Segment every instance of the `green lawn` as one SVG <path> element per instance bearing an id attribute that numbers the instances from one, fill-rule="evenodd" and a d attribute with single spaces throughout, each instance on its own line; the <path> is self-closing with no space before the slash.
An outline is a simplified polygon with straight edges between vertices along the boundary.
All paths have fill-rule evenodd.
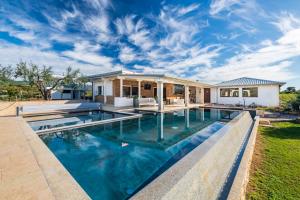
<path id="1" fill-rule="evenodd" d="M 254 163 L 251 168 L 252 172 L 251 171 L 250 181 L 248 186 L 247 199 L 292 199 L 290 200 L 300 199 L 300 124 L 285 122 L 273 123 L 273 127 L 260 127 L 258 139 L 261 140 L 257 143 L 260 146 L 255 148 L 260 150 L 254 154 Z"/>

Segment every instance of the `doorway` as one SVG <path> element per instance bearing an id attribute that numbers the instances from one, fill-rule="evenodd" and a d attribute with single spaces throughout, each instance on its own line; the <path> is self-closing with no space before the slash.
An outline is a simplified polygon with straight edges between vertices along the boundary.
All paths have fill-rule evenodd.
<path id="1" fill-rule="evenodd" d="M 204 88 L 204 103 L 211 103 L 211 92 L 210 88 Z"/>

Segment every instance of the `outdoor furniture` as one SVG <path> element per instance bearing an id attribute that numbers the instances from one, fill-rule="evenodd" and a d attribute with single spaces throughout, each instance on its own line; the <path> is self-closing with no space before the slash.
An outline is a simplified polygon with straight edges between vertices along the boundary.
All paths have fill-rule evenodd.
<path id="1" fill-rule="evenodd" d="M 175 98 L 177 99 L 173 99 L 171 102 L 171 104 L 176 105 L 184 105 L 185 103 L 184 99 Z"/>
<path id="2" fill-rule="evenodd" d="M 139 98 L 139 107 L 142 106 L 157 106 L 158 105 L 155 99 L 153 98 Z"/>

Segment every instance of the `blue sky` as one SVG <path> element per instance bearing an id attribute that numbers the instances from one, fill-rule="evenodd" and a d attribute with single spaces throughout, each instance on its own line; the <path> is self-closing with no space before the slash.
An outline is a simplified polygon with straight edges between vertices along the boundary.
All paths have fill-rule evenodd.
<path id="1" fill-rule="evenodd" d="M 274 80 L 286 81 L 288 86 L 300 87 L 300 0 L 274 0 L 270 1 L 260 0 L 220 0 L 198 1 L 186 0 L 182 1 L 134 0 L 84 0 L 80 1 L 54 0 L 33 1 L 29 0 L 1 0 L 0 9 L 0 61 L 2 65 L 15 64 L 21 60 L 42 65 L 50 65 L 57 74 L 61 73 L 69 66 L 80 69 L 83 74 L 91 74 L 123 69 L 149 73 L 165 73 L 171 75 L 195 79 L 205 82 L 214 83 L 244 76 Z"/>

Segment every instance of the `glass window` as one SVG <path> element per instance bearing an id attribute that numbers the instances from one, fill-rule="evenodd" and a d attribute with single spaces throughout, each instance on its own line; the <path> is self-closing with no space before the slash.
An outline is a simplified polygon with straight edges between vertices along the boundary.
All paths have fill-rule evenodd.
<path id="1" fill-rule="evenodd" d="M 175 84 L 174 87 L 174 94 L 184 94 L 184 86 L 182 85 Z"/>
<path id="2" fill-rule="evenodd" d="M 138 87 L 132 87 L 132 96 L 138 96 Z"/>
<path id="3" fill-rule="evenodd" d="M 102 95 L 102 86 L 98 86 L 98 95 Z"/>
<path id="4" fill-rule="evenodd" d="M 131 93 L 130 95 L 131 91 L 130 93 L 131 90 L 131 87 L 129 86 L 123 86 L 123 96 L 126 97 L 130 97 Z"/>
<path id="5" fill-rule="evenodd" d="M 242 88 L 242 91 L 243 97 L 258 97 L 258 89 L 257 87 L 253 87 L 251 88 Z"/>
<path id="6" fill-rule="evenodd" d="M 239 97 L 239 88 L 222 88 L 224 89 L 220 89 L 220 96 L 223 97 Z"/>
<path id="7" fill-rule="evenodd" d="M 144 90 L 151 90 L 151 84 L 147 83 L 145 83 L 144 86 Z"/>
<path id="8" fill-rule="evenodd" d="M 62 94 L 63 93 L 71 93 L 71 90 L 63 90 Z"/>

